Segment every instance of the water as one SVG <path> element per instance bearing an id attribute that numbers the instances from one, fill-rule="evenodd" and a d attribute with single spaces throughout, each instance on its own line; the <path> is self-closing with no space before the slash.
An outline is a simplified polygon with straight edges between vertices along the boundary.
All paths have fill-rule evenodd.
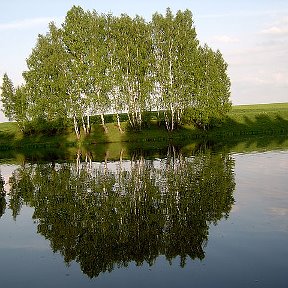
<path id="1" fill-rule="evenodd" d="M 50 163 L 18 165 L 1 165 L 2 175 L 6 182 L 5 189 L 11 192 L 0 203 L 0 251 L 1 287 L 103 287 L 288 287 L 288 176 L 288 151 L 276 151 L 241 154 L 200 152 L 188 157 L 171 151 L 164 159 L 146 159 L 139 157 L 133 161 L 95 162 L 77 165 L 73 163 Z"/>

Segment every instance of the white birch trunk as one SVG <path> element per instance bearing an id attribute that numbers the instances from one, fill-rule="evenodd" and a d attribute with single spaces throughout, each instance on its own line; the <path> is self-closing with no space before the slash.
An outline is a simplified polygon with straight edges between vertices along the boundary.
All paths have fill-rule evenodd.
<path id="1" fill-rule="evenodd" d="M 123 129 L 122 131 L 120 120 L 119 115 L 120 114 L 116 113 L 117 117 L 117 122 L 118 128 L 121 134 L 122 132 L 123 134 Z"/>
<path id="2" fill-rule="evenodd" d="M 129 110 L 127 114 L 128 116 L 128 120 L 131 126 L 132 128 L 133 126 L 133 124 L 130 113 L 129 114 Z"/>
<path id="3" fill-rule="evenodd" d="M 157 109 L 158 109 L 157 113 L 158 117 L 157 115 L 158 119 L 158 126 L 160 126 L 161 125 L 160 114 L 159 108 L 160 110 L 159 106 Z"/>
<path id="4" fill-rule="evenodd" d="M 89 134 L 91 130 L 90 123 L 90 117 L 91 116 L 87 115 L 87 130 L 88 134 Z"/>
<path id="5" fill-rule="evenodd" d="M 173 83 L 172 66 L 172 47 L 173 43 L 172 42 L 169 51 L 169 81 L 170 91 L 170 95 L 172 95 L 173 91 Z M 171 118 L 171 131 L 175 130 L 174 129 L 174 110 L 173 103 L 174 99 L 169 99 L 170 104 Z M 168 94 L 169 96 L 169 93 Z"/>
<path id="6" fill-rule="evenodd" d="M 164 115 L 166 128 L 169 132 L 170 129 L 169 120 L 169 118 L 166 111 L 165 110 Z"/>
<path id="7" fill-rule="evenodd" d="M 102 128 L 103 127 L 105 133 L 107 133 L 108 132 L 107 127 L 106 128 L 103 112 L 101 115 Z"/>
<path id="8" fill-rule="evenodd" d="M 139 110 L 138 115 L 137 119 L 138 117 L 137 121 L 140 128 L 141 128 L 142 122 L 142 118 L 141 109 L 139 109 L 140 111 Z"/>
<path id="9" fill-rule="evenodd" d="M 122 169 L 123 155 L 124 152 L 123 147 L 120 152 L 120 156 L 119 160 L 120 164 L 120 169 L 122 172 Z"/>
<path id="10" fill-rule="evenodd" d="M 77 172 L 78 174 L 80 170 L 81 158 L 81 152 L 79 148 L 77 152 L 76 165 Z"/>
<path id="11" fill-rule="evenodd" d="M 85 136 L 87 134 L 87 130 L 85 122 L 83 115 L 81 118 L 82 120 L 83 132 L 84 130 Z"/>
<path id="12" fill-rule="evenodd" d="M 79 141 L 80 138 L 80 134 L 78 125 L 77 120 L 75 114 L 73 117 L 74 124 L 74 128 L 76 136 Z"/>
<path id="13" fill-rule="evenodd" d="M 175 123 L 174 118 L 174 114 L 175 114 L 173 105 L 171 103 L 170 107 L 171 113 L 171 131 L 175 130 L 174 129 L 174 121 Z"/>

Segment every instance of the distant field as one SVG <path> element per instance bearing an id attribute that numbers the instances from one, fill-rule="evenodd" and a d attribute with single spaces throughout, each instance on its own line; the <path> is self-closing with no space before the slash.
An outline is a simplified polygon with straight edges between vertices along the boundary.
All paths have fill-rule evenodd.
<path id="1" fill-rule="evenodd" d="M 226 129 L 227 132 L 231 131 L 235 133 L 242 134 L 249 134 L 253 132 L 258 133 L 268 134 L 279 133 L 287 133 L 288 123 L 288 103 L 276 103 L 272 104 L 245 105 L 233 106 L 231 111 L 228 115 L 227 121 L 219 129 L 213 132 L 219 132 L 223 133 Z"/>
<path id="2" fill-rule="evenodd" d="M 264 118 L 270 118 L 271 121 L 275 120 L 275 118 L 279 117 L 288 120 L 288 103 L 276 103 L 272 104 L 265 104 L 249 105 L 245 105 L 233 106 L 231 112 L 227 115 L 236 121 L 240 123 L 242 123 L 249 119 L 252 120 Z"/>
<path id="3" fill-rule="evenodd" d="M 265 111 L 274 111 L 272 112 L 283 110 L 287 110 L 288 108 L 288 102 L 286 103 L 281 103 L 263 104 L 244 105 L 236 105 L 232 107 L 232 113 L 235 112 L 241 112 L 253 111 L 255 112 L 260 111 L 258 112 Z"/>

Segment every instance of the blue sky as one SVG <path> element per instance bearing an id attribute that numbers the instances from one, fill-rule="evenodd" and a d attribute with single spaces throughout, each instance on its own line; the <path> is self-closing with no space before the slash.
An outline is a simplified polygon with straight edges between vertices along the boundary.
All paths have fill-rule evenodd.
<path id="1" fill-rule="evenodd" d="M 33 0 L 0 0 L 0 7 L 0 74 L 1 82 L 5 71 L 17 86 L 22 83 L 22 73 L 26 68 L 25 60 L 29 55 L 36 42 L 38 34 L 45 34 L 48 30 L 48 23 L 54 21 L 60 27 L 68 10 L 74 5 L 79 5 L 86 10 L 95 10 L 100 13 L 106 13 L 111 12 L 115 15 L 126 13 L 132 16 L 139 15 L 149 20 L 154 12 L 165 13 L 166 8 L 170 7 L 173 11 L 188 9 L 192 11 L 195 25 L 199 40 L 202 44 L 206 43 L 214 49 L 220 49 L 229 66 L 228 72 L 232 82 L 231 97 L 233 104 L 288 102 L 288 0 L 282 0 L 217 0 L 179 0 L 175 1 L 163 0 L 128 1 L 106 0 L 99 1 L 93 0 L 49 0 L 45 1 Z M 0 112 L 0 122 L 4 119 Z"/>

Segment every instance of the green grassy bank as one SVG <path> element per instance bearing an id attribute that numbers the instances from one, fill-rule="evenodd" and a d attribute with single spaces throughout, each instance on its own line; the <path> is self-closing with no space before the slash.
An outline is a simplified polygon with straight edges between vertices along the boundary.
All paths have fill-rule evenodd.
<path id="1" fill-rule="evenodd" d="M 164 127 L 159 127 L 156 122 L 151 121 L 146 128 L 137 132 L 129 131 L 125 122 L 122 123 L 122 128 L 124 132 L 120 133 L 115 123 L 106 123 L 108 131 L 106 134 L 103 128 L 100 124 L 93 124 L 90 136 L 82 138 L 78 143 L 72 129 L 65 134 L 52 136 L 40 135 L 24 136 L 19 130 L 16 123 L 0 123 L 0 150 L 4 151 L 16 149 L 45 149 L 53 147 L 67 149 L 71 147 L 86 146 L 86 147 L 98 145 L 102 143 L 122 143 L 144 147 L 154 145 L 152 144 L 161 142 L 165 144 L 171 142 L 177 144 L 183 144 L 195 141 L 211 141 L 219 145 L 223 145 L 229 143 L 234 144 L 249 139 L 254 139 L 266 137 L 281 137 L 285 140 L 288 135 L 288 103 L 279 103 L 275 104 L 268 104 L 248 105 L 234 106 L 223 123 L 217 127 L 215 127 L 208 131 L 201 131 L 194 127 L 187 125 L 183 126 L 172 132 L 167 132 Z"/>

